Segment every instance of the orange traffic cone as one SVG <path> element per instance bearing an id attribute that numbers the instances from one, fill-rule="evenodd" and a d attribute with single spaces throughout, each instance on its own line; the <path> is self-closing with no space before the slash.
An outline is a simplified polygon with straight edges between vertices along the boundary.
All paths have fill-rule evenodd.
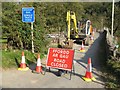
<path id="1" fill-rule="evenodd" d="M 94 42 L 94 38 L 92 34 L 90 38 L 90 39 L 92 43 Z"/>
<path id="2" fill-rule="evenodd" d="M 88 59 L 88 64 L 86 73 L 84 77 L 82 78 L 86 81 L 89 82 L 93 80 L 93 81 L 97 80 L 93 77 L 92 76 L 92 69 L 91 58 Z"/>
<path id="3" fill-rule="evenodd" d="M 24 53 L 22 50 L 22 60 L 19 68 L 17 69 L 23 71 L 27 71 L 29 68 L 26 66 Z"/>
<path id="4" fill-rule="evenodd" d="M 82 40 L 82 45 L 80 49 L 80 52 L 85 52 L 83 41 Z"/>
<path id="5" fill-rule="evenodd" d="M 42 68 L 40 58 L 40 54 L 38 54 L 37 65 L 35 71 L 35 73 L 42 73 Z"/>
<path id="6" fill-rule="evenodd" d="M 93 30 L 91 38 L 94 42 L 94 36 L 95 32 Z"/>
<path id="7" fill-rule="evenodd" d="M 92 36 L 94 36 L 95 32 L 93 29 Z"/>

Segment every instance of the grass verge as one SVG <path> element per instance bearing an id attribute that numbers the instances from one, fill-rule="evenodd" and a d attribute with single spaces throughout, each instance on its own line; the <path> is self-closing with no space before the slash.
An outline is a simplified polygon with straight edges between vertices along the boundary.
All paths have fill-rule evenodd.
<path id="1" fill-rule="evenodd" d="M 10 51 L 6 51 L 2 50 L 2 67 L 3 69 L 14 68 L 18 68 L 18 64 L 22 63 L 21 62 L 22 56 L 21 55 L 22 51 L 20 50 L 16 50 L 12 51 L 14 50 Z M 24 52 L 25 56 L 26 64 L 29 65 L 32 63 L 35 63 L 37 59 L 37 54 L 34 54 L 29 51 L 25 50 Z M 41 56 L 41 60 L 44 56 L 44 54 L 41 54 L 40 58 Z"/>

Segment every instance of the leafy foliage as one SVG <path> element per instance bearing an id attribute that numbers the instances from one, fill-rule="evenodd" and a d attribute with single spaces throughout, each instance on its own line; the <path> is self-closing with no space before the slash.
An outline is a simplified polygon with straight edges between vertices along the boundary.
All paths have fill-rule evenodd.
<path id="1" fill-rule="evenodd" d="M 116 88 L 114 89 L 120 88 L 120 84 L 119 86 L 120 80 L 119 78 L 120 74 L 120 61 L 118 61 L 108 60 L 106 64 L 107 68 L 107 73 L 105 74 L 104 72 L 105 76 L 108 76 L 106 77 L 105 77 L 107 81 L 106 83 L 106 87 L 109 88 Z"/>
<path id="2" fill-rule="evenodd" d="M 7 39 L 8 47 L 11 46 L 14 48 L 22 49 L 26 49 L 30 50 L 31 48 L 31 28 L 30 23 L 24 23 L 22 22 L 22 18 L 21 16 L 22 12 L 21 10 L 23 6 L 25 7 L 29 7 L 34 6 L 35 10 L 36 16 L 35 15 L 36 20 L 34 24 L 34 44 L 36 48 L 35 47 L 35 51 L 40 52 L 41 47 L 44 51 L 45 45 L 46 47 L 47 41 L 44 36 L 45 33 L 43 32 L 45 31 L 44 24 L 45 24 L 43 15 L 41 14 L 43 9 L 39 7 L 40 8 L 36 7 L 39 5 L 35 5 L 38 3 L 18 3 L 20 4 L 16 3 L 3 3 L 3 14 L 2 18 L 3 26 L 2 25 L 3 32 L 3 36 L 7 36 Z M 45 41 L 46 43 L 44 43 Z"/>
<path id="3" fill-rule="evenodd" d="M 46 3 L 42 2 L 40 3 L 36 2 L 32 2 L 26 3 L 27 2 L 15 3 L 10 2 L 8 3 L 2 3 L 2 24 L 3 36 L 7 36 L 7 39 L 8 47 L 11 46 L 13 47 L 11 48 L 26 49 L 30 50 L 31 48 L 31 27 L 30 23 L 23 23 L 21 19 L 22 19 L 21 14 L 22 16 L 22 11 L 21 11 L 23 7 L 34 7 L 35 9 L 35 13 L 34 32 L 34 39 L 35 51 L 38 52 L 44 52 L 48 43 L 48 41 L 46 37 L 46 34 L 51 33 L 58 33 L 62 31 L 66 31 L 66 14 L 68 10 L 71 10 L 75 12 L 77 19 L 77 21 L 83 19 L 90 19 L 94 28 L 101 29 L 105 26 L 109 27 L 111 30 L 111 19 L 112 7 L 112 3 L 93 2 L 89 3 L 77 2 L 62 2 L 58 3 L 54 2 Z M 118 36 L 120 36 L 120 29 L 119 31 L 120 26 L 119 21 L 120 23 L 120 10 L 119 12 L 120 6 L 120 2 L 116 2 L 115 5 L 115 16 L 114 34 Z"/>

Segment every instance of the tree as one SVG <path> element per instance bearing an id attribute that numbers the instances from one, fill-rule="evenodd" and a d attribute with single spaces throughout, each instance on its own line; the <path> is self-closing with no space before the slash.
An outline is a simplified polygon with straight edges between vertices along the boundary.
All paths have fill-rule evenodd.
<path id="1" fill-rule="evenodd" d="M 83 17 L 90 19 L 92 22 L 93 27 L 96 27 L 98 29 L 103 29 L 103 25 L 104 26 L 106 21 L 104 20 L 108 17 L 106 17 L 107 13 L 107 10 L 109 3 L 97 2 L 93 2 L 89 3 L 84 3 L 83 6 L 84 4 L 85 13 Z"/>
<path id="2" fill-rule="evenodd" d="M 115 5 L 115 12 L 114 25 L 114 34 L 120 37 L 120 29 L 119 31 L 120 27 L 120 23 L 119 25 L 120 19 L 120 1 L 118 2 L 116 2 Z"/>
<path id="3" fill-rule="evenodd" d="M 20 44 L 21 40 L 20 38 L 19 38 L 21 34 L 20 34 L 19 30 L 22 29 L 21 26 L 22 25 L 23 25 L 21 21 L 18 19 L 20 19 L 20 15 L 16 13 L 18 13 L 16 10 L 17 7 L 15 3 L 3 3 L 2 13 L 3 11 L 2 22 L 3 26 L 2 27 L 3 31 L 3 35 L 6 35 L 7 37 L 8 46 L 18 47 L 22 47 L 23 46 L 21 42 Z"/>
<path id="4" fill-rule="evenodd" d="M 114 11 L 114 27 L 113 34 L 118 35 L 116 36 L 120 36 L 120 30 L 119 32 L 120 24 L 119 26 L 120 18 L 120 0 L 119 2 L 115 2 L 115 4 L 114 8 L 115 6 Z M 106 16 L 105 22 L 106 20 L 105 24 L 108 28 L 109 27 L 110 32 L 111 31 L 112 19 L 112 3 L 107 4 L 105 7 L 107 7 L 107 12 L 105 16 Z"/>
<path id="5" fill-rule="evenodd" d="M 34 39 L 35 51 L 38 52 L 42 51 L 43 52 L 46 48 L 48 41 L 46 37 L 46 34 L 51 33 L 57 33 L 62 31 L 66 31 L 66 27 L 67 27 L 66 23 L 66 19 L 67 11 L 69 11 L 70 10 L 75 12 L 77 19 L 77 21 L 83 19 L 90 19 L 92 22 L 93 27 L 95 27 L 98 29 L 103 29 L 104 26 L 106 26 L 110 28 L 111 30 L 111 23 L 112 3 L 103 3 L 105 2 L 93 3 L 73 2 L 55 3 L 56 2 L 46 3 L 42 2 L 42 3 L 33 2 L 25 3 L 27 2 L 22 2 L 20 3 L 2 3 L 2 23 L 3 35 L 6 36 L 7 36 L 8 46 L 12 46 L 14 48 L 22 49 L 26 49 L 31 50 L 31 30 L 30 23 L 23 23 L 21 19 L 22 19 L 22 8 L 25 7 L 34 7 L 35 9 L 35 16 L 34 29 L 33 31 L 34 35 Z M 119 12 L 120 6 L 120 2 L 116 2 L 115 5 L 115 11 L 114 30 L 114 34 L 119 35 L 120 31 L 119 32 L 120 24 L 119 26 L 120 18 L 120 10 Z"/>
<path id="6" fill-rule="evenodd" d="M 31 50 L 31 30 L 30 23 L 23 23 L 22 20 L 22 7 L 31 7 L 35 6 L 34 7 L 36 11 L 34 11 L 38 14 L 34 14 L 37 16 L 35 16 L 36 20 L 34 24 L 34 44 L 36 48 L 35 49 L 36 52 L 41 52 L 40 49 L 41 48 L 43 48 L 44 51 L 46 49 L 44 49 L 47 43 L 47 40 L 46 40 L 44 36 L 45 36 L 44 23 L 45 25 L 44 16 L 45 15 L 42 15 L 41 11 L 45 9 L 42 8 L 44 8 L 40 2 L 39 5 L 36 6 L 37 3 L 18 3 L 20 4 L 16 3 L 3 3 L 3 9 L 2 7 L 3 12 L 2 21 L 3 26 L 2 27 L 3 31 L 3 35 L 7 36 L 7 38 L 8 46 L 12 46 L 14 48 L 22 49 L 26 49 Z M 35 41 L 39 40 L 40 39 L 39 43 Z M 41 8 L 40 10 L 36 8 Z M 45 41 L 46 43 L 44 43 Z M 40 7 L 37 7 L 38 6 Z"/>

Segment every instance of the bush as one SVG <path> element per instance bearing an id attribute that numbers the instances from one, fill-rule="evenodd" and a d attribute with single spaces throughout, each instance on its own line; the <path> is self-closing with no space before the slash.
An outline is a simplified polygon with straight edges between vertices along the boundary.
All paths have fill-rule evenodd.
<path id="1" fill-rule="evenodd" d="M 107 63 L 107 76 L 106 74 L 107 78 L 106 76 L 107 81 L 106 86 L 108 88 L 120 88 L 119 82 L 120 84 L 120 77 L 119 79 L 120 73 L 120 61 L 108 60 Z"/>

